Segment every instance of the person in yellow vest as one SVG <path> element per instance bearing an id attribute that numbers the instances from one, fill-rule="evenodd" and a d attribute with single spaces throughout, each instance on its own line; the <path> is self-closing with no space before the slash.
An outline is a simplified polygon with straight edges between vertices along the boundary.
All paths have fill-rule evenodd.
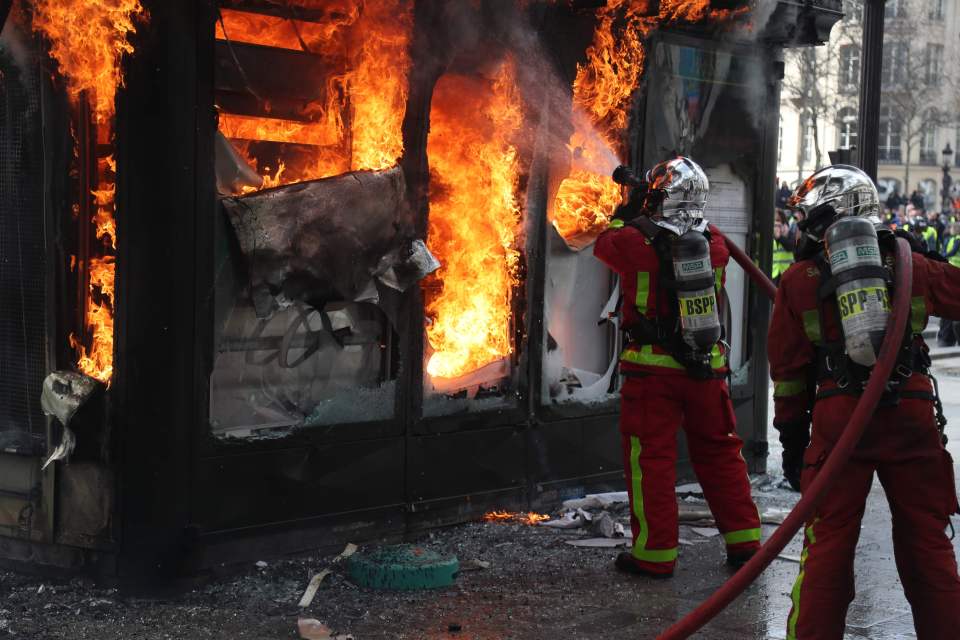
<path id="1" fill-rule="evenodd" d="M 921 218 L 921 223 L 918 223 L 918 230 L 929 251 L 939 251 L 939 236 L 936 228 L 925 218 Z"/>
<path id="2" fill-rule="evenodd" d="M 953 222 L 947 228 L 947 233 L 944 243 L 944 256 L 951 265 L 960 267 L 960 223 Z M 937 344 L 941 347 L 951 347 L 956 345 L 960 339 L 960 321 L 945 318 L 941 318 L 937 338 Z"/>
<path id="3" fill-rule="evenodd" d="M 789 235 L 789 226 L 786 221 L 782 210 L 777 210 L 774 224 L 773 253 L 771 276 L 775 283 L 779 282 L 780 277 L 794 261 L 794 244 L 793 239 Z"/>

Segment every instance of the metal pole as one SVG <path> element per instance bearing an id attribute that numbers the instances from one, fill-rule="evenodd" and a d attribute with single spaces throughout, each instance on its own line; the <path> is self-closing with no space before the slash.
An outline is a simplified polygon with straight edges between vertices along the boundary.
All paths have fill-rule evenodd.
<path id="1" fill-rule="evenodd" d="M 879 117 L 881 98 L 881 81 L 885 0 L 864 0 L 863 27 L 859 132 L 859 158 L 860 168 L 876 181 L 878 165 Z"/>

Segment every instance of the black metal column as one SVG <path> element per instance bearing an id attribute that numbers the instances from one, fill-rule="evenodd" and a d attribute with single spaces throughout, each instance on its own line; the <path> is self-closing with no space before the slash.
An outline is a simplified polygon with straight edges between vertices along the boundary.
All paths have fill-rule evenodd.
<path id="1" fill-rule="evenodd" d="M 885 0 L 864 0 L 863 16 L 862 62 L 860 92 L 859 145 L 859 166 L 876 181 L 878 164 L 879 116 L 881 97 L 881 80 L 883 45 Z"/>

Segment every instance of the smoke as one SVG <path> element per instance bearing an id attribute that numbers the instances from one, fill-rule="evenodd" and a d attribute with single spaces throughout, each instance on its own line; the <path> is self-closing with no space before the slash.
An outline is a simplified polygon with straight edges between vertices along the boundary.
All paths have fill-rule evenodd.
<path id="1" fill-rule="evenodd" d="M 743 44 L 755 44 L 760 36 L 764 33 L 778 5 L 778 0 L 756 0 L 749 15 L 749 20 L 745 22 L 738 22 L 734 28 L 730 30 L 724 39 Z M 765 120 L 768 116 L 767 105 L 769 70 L 764 68 L 764 73 L 747 74 L 742 91 L 742 101 L 750 118 L 750 123 L 756 130 L 762 130 Z M 769 65 L 770 61 L 765 59 L 762 64 Z"/>
<path id="2" fill-rule="evenodd" d="M 572 82 L 562 77 L 557 63 L 544 46 L 542 32 L 531 23 L 530 14 L 521 4 L 511 12 L 497 12 L 494 27 L 506 50 L 511 52 L 516 62 L 518 83 L 527 105 L 541 105 L 546 113 L 547 123 L 536 132 L 540 142 L 555 155 L 568 151 L 572 169 L 580 169 L 608 177 L 621 162 L 608 142 L 591 121 L 588 114 L 574 104 Z"/>
<path id="3" fill-rule="evenodd" d="M 34 55 L 30 46 L 28 36 L 22 26 L 25 20 L 23 12 L 18 3 L 14 3 L 8 18 L 0 31 L 0 55 L 5 59 L 4 64 L 11 62 L 16 66 L 18 71 L 25 74 L 31 65 Z"/>
<path id="4" fill-rule="evenodd" d="M 593 125 L 585 112 L 574 105 L 573 114 L 573 123 L 580 139 L 576 140 L 576 146 L 571 150 L 573 157 L 573 168 L 581 169 L 595 174 L 609 176 L 621 162 L 606 140 Z"/>

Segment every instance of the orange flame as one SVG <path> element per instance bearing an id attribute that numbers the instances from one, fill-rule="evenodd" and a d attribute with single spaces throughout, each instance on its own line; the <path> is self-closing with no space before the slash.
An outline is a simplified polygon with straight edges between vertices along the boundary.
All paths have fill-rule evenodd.
<path id="1" fill-rule="evenodd" d="M 134 51 L 129 39 L 136 31 L 136 19 L 145 17 L 145 11 L 138 0 L 34 0 L 33 28 L 44 33 L 50 41 L 50 54 L 58 63 L 62 74 L 67 80 L 68 93 L 76 101 L 84 90 L 92 95 L 91 106 L 99 123 L 113 117 L 116 89 L 124 85 L 120 63 L 123 56 Z"/>
<path id="2" fill-rule="evenodd" d="M 219 20 L 216 25 L 216 39 L 225 40 L 229 37 L 232 41 L 293 50 L 319 51 L 329 46 L 329 41 L 339 35 L 342 27 L 353 23 L 357 17 L 357 6 L 348 7 L 349 12 L 330 11 L 329 19 L 323 22 L 305 21 L 227 9 L 221 9 L 222 24 Z M 294 8 L 290 15 L 298 15 Z"/>
<path id="3" fill-rule="evenodd" d="M 646 59 L 645 38 L 658 26 L 680 22 L 727 21 L 747 11 L 746 7 L 734 10 L 712 10 L 708 0 L 660 0 L 658 15 L 649 15 L 649 4 L 644 0 L 607 0 L 606 6 L 598 10 L 593 43 L 588 49 L 586 62 L 579 66 L 573 87 L 575 112 L 587 114 L 587 119 L 575 117 L 575 131 L 568 146 L 582 158 L 574 157 L 572 173 L 561 183 L 552 212 L 553 225 L 565 239 L 570 240 L 579 235 L 595 235 L 606 227 L 620 197 L 618 188 L 608 176 L 617 162 L 606 162 L 609 166 L 591 167 L 604 152 L 614 157 L 624 151 L 624 133 L 627 128 L 632 97 L 640 83 Z M 584 148 L 584 141 L 591 142 Z"/>
<path id="4" fill-rule="evenodd" d="M 504 511 L 492 511 L 487 513 L 483 516 L 483 520 L 489 522 L 513 522 L 523 524 L 532 525 L 551 520 L 551 516 L 532 512 L 525 512 L 515 513 Z"/>
<path id="5" fill-rule="evenodd" d="M 321 23 L 309 23 L 235 11 L 222 11 L 227 33 L 218 25 L 217 38 L 291 49 L 302 49 L 304 43 L 311 53 L 335 60 L 346 59 L 346 71 L 324 79 L 326 99 L 306 106 L 302 112 L 305 122 L 221 114 L 220 127 L 224 135 L 235 140 L 264 141 L 311 145 L 314 149 L 298 156 L 285 159 L 286 168 L 281 177 L 265 175 L 264 188 L 332 176 L 351 170 L 380 170 L 394 166 L 403 152 L 402 123 L 406 107 L 410 61 L 408 47 L 413 26 L 412 3 L 401 0 L 343 0 L 333 3 L 323 0 L 297 0 L 296 5 L 329 15 L 329 20 Z M 257 160 L 245 146 L 248 162 L 257 167 Z"/>
<path id="6" fill-rule="evenodd" d="M 88 100 L 98 126 L 97 145 L 111 146 L 116 89 L 124 84 L 120 61 L 134 50 L 129 38 L 135 33 L 137 21 L 147 18 L 139 0 L 35 0 L 32 26 L 50 41 L 50 54 L 57 62 L 72 101 L 77 105 L 82 98 Z M 73 334 L 69 343 L 78 353 L 78 369 L 88 375 L 109 384 L 113 371 L 115 260 L 111 255 L 89 257 L 88 286 L 85 318 L 89 347 Z M 90 193 L 96 209 L 92 219 L 97 239 L 104 241 L 104 250 L 115 249 L 117 236 L 115 219 L 116 165 L 112 153 L 97 159 L 98 188 Z"/>
<path id="7" fill-rule="evenodd" d="M 428 289 L 439 289 L 427 299 L 426 312 L 431 321 L 426 332 L 433 351 L 426 370 L 432 377 L 453 378 L 475 370 L 512 353 L 510 330 L 512 290 L 517 283 L 519 258 L 517 243 L 521 211 L 517 196 L 519 177 L 518 152 L 512 141 L 523 122 L 512 62 L 503 64 L 494 79 L 487 81 L 455 75 L 444 75 L 437 84 L 433 96 L 428 152 L 431 165 L 430 210 L 428 246 L 443 265 L 428 282 Z"/>
<path id="8" fill-rule="evenodd" d="M 339 143 L 340 131 L 326 122 L 312 123 L 287 120 L 275 118 L 266 118 L 226 114 L 220 114 L 220 130 L 228 138 L 259 141 L 283 142 L 319 146 L 333 145 Z"/>

